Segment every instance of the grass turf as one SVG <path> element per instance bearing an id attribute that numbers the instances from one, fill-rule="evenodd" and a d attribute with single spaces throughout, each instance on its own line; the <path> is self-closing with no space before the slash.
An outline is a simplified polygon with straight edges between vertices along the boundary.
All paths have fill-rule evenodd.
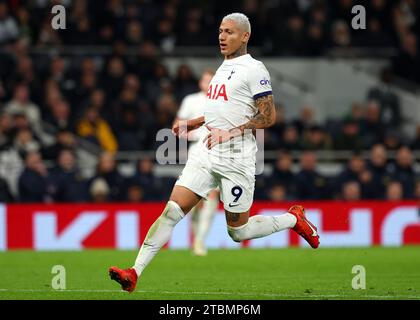
<path id="1" fill-rule="evenodd" d="M 210 250 L 207 257 L 195 257 L 189 251 L 165 250 L 159 253 L 142 275 L 135 292 L 131 294 L 120 291 L 118 283 L 110 280 L 107 271 L 109 266 L 116 265 L 122 267 L 130 266 L 138 253 L 133 251 L 93 250 L 77 252 L 42 252 L 16 251 L 0 253 L 0 299 L 150 299 L 157 300 L 196 299 L 210 300 L 219 299 L 262 299 L 266 300 L 299 299 L 420 299 L 420 247 L 404 247 L 402 248 L 341 248 L 312 250 L 295 248 L 291 249 L 270 249 Z M 63 265 L 66 269 L 66 291 L 51 290 L 51 281 L 54 276 L 51 272 L 53 265 Z M 352 278 L 356 275 L 351 273 L 353 265 L 363 265 L 366 270 L 366 290 L 353 290 L 351 286 Z"/>

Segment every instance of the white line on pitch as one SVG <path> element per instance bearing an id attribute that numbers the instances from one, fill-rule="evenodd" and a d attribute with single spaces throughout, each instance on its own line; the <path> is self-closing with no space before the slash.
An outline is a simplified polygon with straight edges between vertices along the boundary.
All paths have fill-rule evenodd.
<path id="1" fill-rule="evenodd" d="M 222 292 L 190 292 L 168 291 L 137 290 L 134 293 L 175 294 L 188 295 L 217 295 L 234 296 L 279 297 L 292 297 L 297 298 L 301 297 L 308 298 L 344 298 L 348 296 L 344 294 L 340 295 L 328 294 L 287 294 L 265 293 L 244 293 Z M 58 292 L 70 292 L 93 293 L 125 293 L 125 291 L 119 290 L 102 289 L 96 290 L 75 289 L 61 290 L 30 289 L 0 289 L 0 292 L 43 292 L 47 293 Z M 394 299 L 420 299 L 420 296 L 406 296 L 396 295 L 392 296 L 388 295 L 361 295 L 353 297 L 355 298 Z"/>

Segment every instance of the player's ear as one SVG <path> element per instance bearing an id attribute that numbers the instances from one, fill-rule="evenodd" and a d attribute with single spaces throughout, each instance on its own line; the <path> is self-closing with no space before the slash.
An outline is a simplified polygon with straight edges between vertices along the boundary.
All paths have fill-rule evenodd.
<path id="1" fill-rule="evenodd" d="M 243 43 L 247 43 L 248 42 L 250 37 L 250 33 L 248 32 L 244 32 L 242 36 L 242 41 Z"/>

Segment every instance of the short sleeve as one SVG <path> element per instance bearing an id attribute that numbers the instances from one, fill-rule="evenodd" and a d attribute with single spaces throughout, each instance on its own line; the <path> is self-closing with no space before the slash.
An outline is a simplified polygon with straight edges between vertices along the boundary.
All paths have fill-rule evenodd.
<path id="1" fill-rule="evenodd" d="M 271 81 L 270 76 L 266 68 L 263 63 L 259 63 L 251 69 L 248 75 L 248 84 L 252 95 L 255 100 L 259 98 L 264 96 L 271 95 L 272 93 Z"/>
<path id="2" fill-rule="evenodd" d="M 178 111 L 177 116 L 180 119 L 185 120 L 189 120 L 191 117 L 191 109 L 190 97 L 188 96 L 186 96 L 182 101 L 180 108 Z"/>

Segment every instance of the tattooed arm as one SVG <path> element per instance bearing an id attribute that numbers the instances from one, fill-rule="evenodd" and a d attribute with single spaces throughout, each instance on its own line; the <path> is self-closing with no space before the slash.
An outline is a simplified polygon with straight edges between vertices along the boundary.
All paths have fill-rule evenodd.
<path id="1" fill-rule="evenodd" d="M 257 129 L 263 129 L 271 127 L 275 123 L 276 119 L 276 113 L 274 101 L 272 93 L 271 95 L 264 96 L 259 98 L 255 101 L 259 111 L 256 116 L 246 123 L 236 128 L 231 129 L 230 132 L 235 133 L 234 136 L 240 135 L 244 133 L 248 129 L 252 130 Z"/>
<path id="2" fill-rule="evenodd" d="M 218 144 L 225 142 L 237 136 L 243 135 L 247 130 L 263 129 L 271 127 L 275 123 L 276 119 L 276 113 L 274 101 L 272 94 L 258 98 L 255 102 L 259 111 L 251 120 L 244 124 L 238 127 L 231 129 L 228 131 L 212 128 L 206 127 L 211 131 L 207 137 L 207 148 L 211 149 L 213 147 Z"/>

